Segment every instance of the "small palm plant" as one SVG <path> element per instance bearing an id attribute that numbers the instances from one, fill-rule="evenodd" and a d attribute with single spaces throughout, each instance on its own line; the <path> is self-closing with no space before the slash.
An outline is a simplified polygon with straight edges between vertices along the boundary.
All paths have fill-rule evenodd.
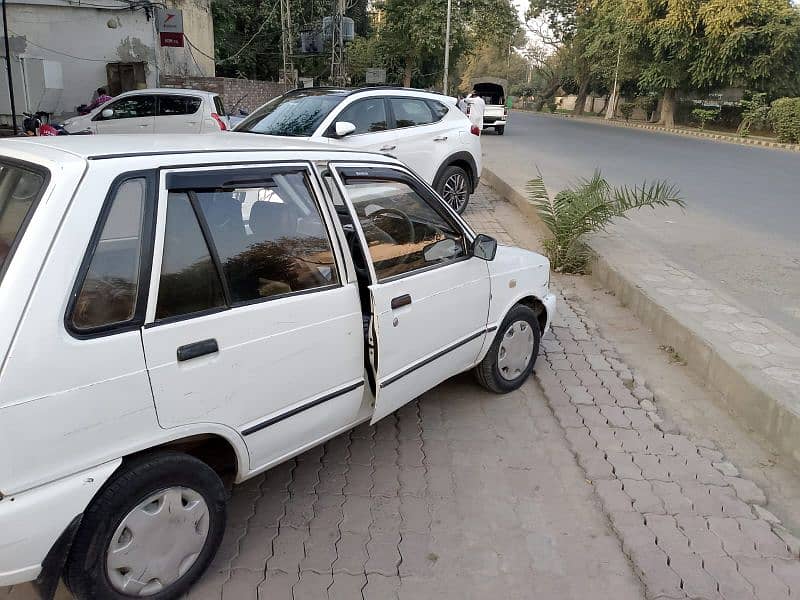
<path id="1" fill-rule="evenodd" d="M 617 217 L 627 218 L 628 211 L 645 207 L 667 206 L 673 204 L 684 207 L 684 203 L 674 185 L 660 180 L 634 187 L 612 187 L 601 175 L 600 171 L 595 171 L 591 178 L 581 180 L 556 195 L 554 199 L 549 198 L 541 173 L 527 185 L 529 199 L 552 236 L 542 243 L 554 271 L 569 273 L 584 273 L 589 259 L 589 250 L 581 238 L 586 234 L 604 229 Z"/>

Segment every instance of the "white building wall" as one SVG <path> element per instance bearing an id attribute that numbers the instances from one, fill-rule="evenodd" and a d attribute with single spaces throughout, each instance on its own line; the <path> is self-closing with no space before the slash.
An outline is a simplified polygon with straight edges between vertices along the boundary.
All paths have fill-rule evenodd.
<path id="1" fill-rule="evenodd" d="M 47 95 L 48 110 L 57 115 L 74 113 L 78 105 L 89 102 L 95 89 L 107 85 L 106 64 L 112 62 L 146 62 L 146 86 L 157 87 L 160 74 L 214 76 L 214 62 L 200 52 L 187 48 L 160 48 L 154 13 L 149 17 L 143 9 L 131 10 L 127 2 L 108 0 L 86 2 L 61 0 L 7 0 L 8 24 L 15 83 L 15 97 L 17 112 L 38 110 Z M 213 56 L 213 29 L 209 0 L 175 0 L 169 3 L 184 10 L 184 25 L 187 37 L 204 53 Z M 33 89 L 15 80 L 33 59 L 42 59 L 60 63 L 64 88 L 60 91 Z M 0 70 L 0 116 L 11 114 L 5 70 Z M 120 8 L 96 8 L 93 3 L 106 7 L 112 6 Z M 0 55 L 4 60 L 5 52 L 0 43 Z"/>

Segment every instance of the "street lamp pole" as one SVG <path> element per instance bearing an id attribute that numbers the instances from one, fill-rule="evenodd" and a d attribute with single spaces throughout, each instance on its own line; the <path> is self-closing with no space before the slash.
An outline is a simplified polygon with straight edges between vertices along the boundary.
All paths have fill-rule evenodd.
<path id="1" fill-rule="evenodd" d="M 447 3 L 446 31 L 445 42 L 444 67 L 443 88 L 443 94 L 448 95 L 449 62 L 450 39 L 451 23 L 451 8 L 452 0 L 448 0 Z"/>
<path id="2" fill-rule="evenodd" d="M 12 123 L 15 136 L 18 132 L 13 84 L 12 73 L 12 67 L 9 44 L 7 21 L 7 17 L 6 0 L 2 0 L 2 6 L 3 26 L 6 64 L 9 93 L 10 105 L 12 116 Z"/>

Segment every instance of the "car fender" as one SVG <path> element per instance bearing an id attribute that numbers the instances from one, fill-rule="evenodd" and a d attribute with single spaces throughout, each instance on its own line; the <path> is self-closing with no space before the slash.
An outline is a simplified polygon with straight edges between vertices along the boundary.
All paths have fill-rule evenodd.
<path id="1" fill-rule="evenodd" d="M 435 188 L 445 169 L 452 165 L 456 161 L 464 161 L 471 166 L 468 175 L 470 179 L 471 188 L 471 192 L 474 192 L 478 183 L 479 176 L 476 163 L 474 158 L 468 151 L 459 151 L 450 155 L 442 162 L 433 179 L 433 187 Z"/>

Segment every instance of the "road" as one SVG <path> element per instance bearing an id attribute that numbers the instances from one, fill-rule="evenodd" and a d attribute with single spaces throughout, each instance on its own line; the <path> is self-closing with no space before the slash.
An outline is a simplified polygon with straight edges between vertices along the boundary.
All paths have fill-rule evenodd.
<path id="1" fill-rule="evenodd" d="M 800 332 L 800 153 L 730 144 L 530 113 L 514 112 L 502 138 L 487 132 L 483 139 L 484 164 L 518 188 L 535 175 L 538 166 L 551 193 L 559 190 L 579 177 L 589 177 L 597 167 L 612 184 L 633 184 L 664 177 L 677 185 L 688 206 L 685 212 L 675 208 L 644 211 L 610 229 L 624 245 L 626 240 L 642 243 L 722 289 L 741 302 L 799 336 Z"/>

